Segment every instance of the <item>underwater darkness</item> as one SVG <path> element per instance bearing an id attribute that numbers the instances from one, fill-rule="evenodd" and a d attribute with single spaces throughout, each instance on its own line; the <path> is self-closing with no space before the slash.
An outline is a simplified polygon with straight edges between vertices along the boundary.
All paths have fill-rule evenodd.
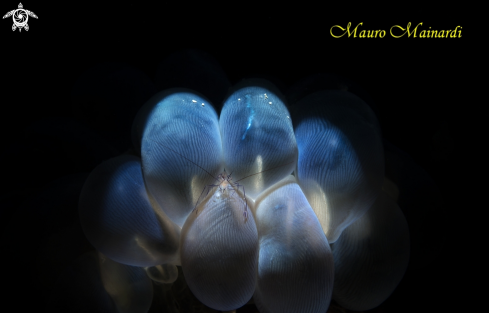
<path id="1" fill-rule="evenodd" d="M 454 299 L 457 292 L 451 287 L 459 278 L 452 272 L 461 256 L 454 256 L 453 247 L 461 246 L 463 239 L 450 233 L 457 221 L 453 196 L 456 191 L 449 169 L 453 164 L 456 144 L 460 139 L 454 122 L 456 117 L 450 105 L 460 98 L 460 87 L 452 77 L 460 76 L 461 66 L 455 60 L 449 69 L 440 63 L 430 62 L 416 50 L 439 56 L 455 42 L 438 43 L 402 40 L 395 42 L 400 49 L 395 53 L 386 52 L 392 45 L 392 38 L 369 43 L 328 38 L 326 25 L 320 36 L 329 49 L 299 49 L 295 52 L 280 47 L 278 39 L 234 49 L 223 43 L 214 46 L 201 38 L 194 44 L 181 42 L 176 34 L 168 34 L 167 42 L 152 43 L 150 34 L 122 22 L 116 15 L 125 14 L 137 8 L 125 8 L 113 13 L 113 36 L 107 39 L 96 26 L 81 27 L 83 14 L 89 14 L 88 8 L 72 16 L 70 32 L 63 44 L 54 33 L 55 22 L 42 21 L 48 10 L 40 6 L 29 8 L 39 16 L 39 20 L 29 21 L 30 32 L 12 33 L 7 22 L 2 24 L 2 33 L 11 47 L 18 46 L 17 50 L 8 52 L 2 92 L 2 159 L 4 184 L 0 199 L 1 249 L 6 291 L 2 296 L 4 303 L 14 303 L 19 310 L 43 311 L 51 299 L 64 296 L 63 311 L 78 312 L 85 306 L 90 307 L 90 295 L 103 293 L 80 285 L 68 288 L 69 282 L 89 277 L 77 265 L 80 257 L 89 258 L 94 248 L 85 237 L 78 217 L 78 200 L 83 185 L 91 171 L 104 161 L 132 150 L 130 127 L 138 110 L 155 92 L 172 87 L 185 87 L 194 89 L 216 103 L 216 111 L 229 88 L 245 78 L 264 78 L 273 83 L 284 95 L 297 100 L 306 94 L 293 91 L 292 86 L 304 78 L 323 73 L 307 86 L 309 91 L 325 89 L 340 90 L 346 88 L 366 102 L 377 116 L 381 129 L 385 163 L 385 176 L 397 185 L 399 195 L 397 203 L 403 212 L 409 226 L 411 247 L 409 264 L 403 278 L 390 297 L 370 312 L 439 311 L 452 306 L 445 299 Z M 203 307 L 185 286 L 181 268 L 172 292 L 163 292 L 167 286 L 153 283 L 153 300 L 149 312 L 165 312 L 165 301 L 174 296 L 183 313 Z M 257 312 L 253 303 L 240 308 L 236 312 Z M 329 308 L 335 312 L 347 312 L 333 301 Z M 113 301 L 105 297 L 97 303 L 110 308 Z M 297 46 L 310 42 L 297 35 Z M 180 48 L 200 48 L 187 55 Z M 100 64 L 108 65 L 98 72 L 89 71 Z M 314 28 L 308 36 L 317 38 L 321 33 Z M 101 79 L 118 72 L 108 84 Z M 73 291 L 81 297 L 76 302 L 72 297 Z M 98 87 L 88 91 L 91 82 Z M 288 47 L 295 41 L 289 38 Z"/>

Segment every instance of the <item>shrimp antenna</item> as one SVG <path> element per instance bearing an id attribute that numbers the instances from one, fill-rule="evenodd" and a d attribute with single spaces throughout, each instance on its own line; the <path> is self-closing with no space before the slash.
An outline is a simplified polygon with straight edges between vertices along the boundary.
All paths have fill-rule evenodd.
<path id="1" fill-rule="evenodd" d="M 154 142 L 159 145 L 163 146 L 164 148 L 168 149 L 173 152 L 182 157 L 188 161 L 192 163 L 201 169 L 216 180 L 216 181 L 220 182 L 219 179 L 218 179 L 202 167 L 196 163 L 179 153 L 172 149 L 154 140 L 149 139 L 149 140 Z"/>
<path id="2" fill-rule="evenodd" d="M 285 165 L 291 164 L 295 162 L 295 160 L 292 161 L 288 163 L 282 164 L 281 165 L 266 169 L 266 170 L 261 171 L 257 173 L 252 174 L 244 177 L 236 181 L 233 182 L 236 183 L 244 179 L 261 173 L 271 170 L 281 167 Z"/>

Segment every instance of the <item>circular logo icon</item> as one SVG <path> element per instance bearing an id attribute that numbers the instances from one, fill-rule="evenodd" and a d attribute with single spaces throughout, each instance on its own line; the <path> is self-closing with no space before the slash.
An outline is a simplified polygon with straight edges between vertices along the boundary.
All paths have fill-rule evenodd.
<path id="1" fill-rule="evenodd" d="M 28 14 L 22 9 L 18 9 L 14 12 L 13 16 L 13 20 L 15 25 L 20 28 L 20 27 L 24 27 L 27 23 L 28 19 Z"/>

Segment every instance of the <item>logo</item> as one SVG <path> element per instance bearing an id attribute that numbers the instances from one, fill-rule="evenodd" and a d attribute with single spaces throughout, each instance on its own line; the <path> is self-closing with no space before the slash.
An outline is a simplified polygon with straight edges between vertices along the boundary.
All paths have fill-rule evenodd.
<path id="1" fill-rule="evenodd" d="M 28 19 L 29 15 L 30 16 L 37 19 L 38 17 L 33 12 L 28 10 L 24 10 L 23 7 L 22 3 L 19 3 L 18 8 L 9 12 L 3 16 L 3 19 L 12 16 L 13 20 L 12 31 L 15 31 L 18 27 L 19 31 L 19 33 L 23 27 L 27 32 L 29 29 L 29 27 L 27 23 Z"/>

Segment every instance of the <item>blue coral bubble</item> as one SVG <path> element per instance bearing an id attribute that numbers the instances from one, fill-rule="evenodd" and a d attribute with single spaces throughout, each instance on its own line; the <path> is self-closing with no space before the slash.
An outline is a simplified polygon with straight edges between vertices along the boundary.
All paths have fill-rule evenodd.
<path id="1" fill-rule="evenodd" d="M 134 140 L 137 146 L 140 141 L 140 147 L 144 177 L 147 188 L 158 204 L 171 220 L 181 227 L 191 210 L 193 210 L 205 186 L 216 182 L 215 179 L 223 169 L 222 164 L 221 139 L 219 132 L 217 115 L 211 103 L 205 98 L 197 93 L 187 90 L 177 89 L 161 92 L 145 104 L 138 116 L 133 127 Z"/>
<path id="2" fill-rule="evenodd" d="M 182 228 L 181 251 L 181 257 L 182 269 L 187 283 L 192 292 L 202 303 L 217 310 L 226 311 L 237 309 L 247 303 L 252 296 L 255 289 L 256 273 L 258 258 L 258 235 L 254 218 L 251 211 L 252 200 L 244 201 L 242 191 L 235 189 L 223 189 L 215 188 L 199 205 L 196 212 L 191 214 Z M 245 217 L 245 210 L 248 214 Z"/>
<path id="3" fill-rule="evenodd" d="M 334 243 L 346 227 L 364 214 L 374 202 L 380 191 L 384 177 L 384 157 L 379 124 L 373 112 L 361 99 L 346 91 L 320 91 L 303 98 L 297 105 L 303 109 L 294 119 L 294 126 L 299 152 L 296 174 L 300 185 L 317 215 L 330 243 Z"/>
<path id="4" fill-rule="evenodd" d="M 333 257 L 327 239 L 315 214 L 292 175 L 265 191 L 257 200 L 256 213 L 257 226 L 259 234 L 259 259 L 257 275 L 257 284 L 254 299 L 261 313 L 272 312 L 326 312 L 332 297 L 334 273 Z"/>
<path id="5" fill-rule="evenodd" d="M 152 266 L 168 262 L 178 262 L 179 227 L 170 221 L 161 210 L 152 206 L 143 181 L 140 159 L 134 156 L 124 155 L 109 160 L 98 166 L 89 176 L 80 195 L 79 208 L 80 221 L 86 237 L 95 248 L 110 258 L 120 263 L 137 266 Z"/>
<path id="6" fill-rule="evenodd" d="M 263 80 L 248 80 L 234 87 L 234 91 L 227 99 L 221 113 L 220 122 L 225 167 L 228 172 L 232 172 L 233 178 L 245 187 L 246 195 L 255 198 L 262 191 L 292 173 L 297 157 L 297 146 L 290 115 L 284 103 L 284 98 L 276 88 L 268 82 Z"/>

